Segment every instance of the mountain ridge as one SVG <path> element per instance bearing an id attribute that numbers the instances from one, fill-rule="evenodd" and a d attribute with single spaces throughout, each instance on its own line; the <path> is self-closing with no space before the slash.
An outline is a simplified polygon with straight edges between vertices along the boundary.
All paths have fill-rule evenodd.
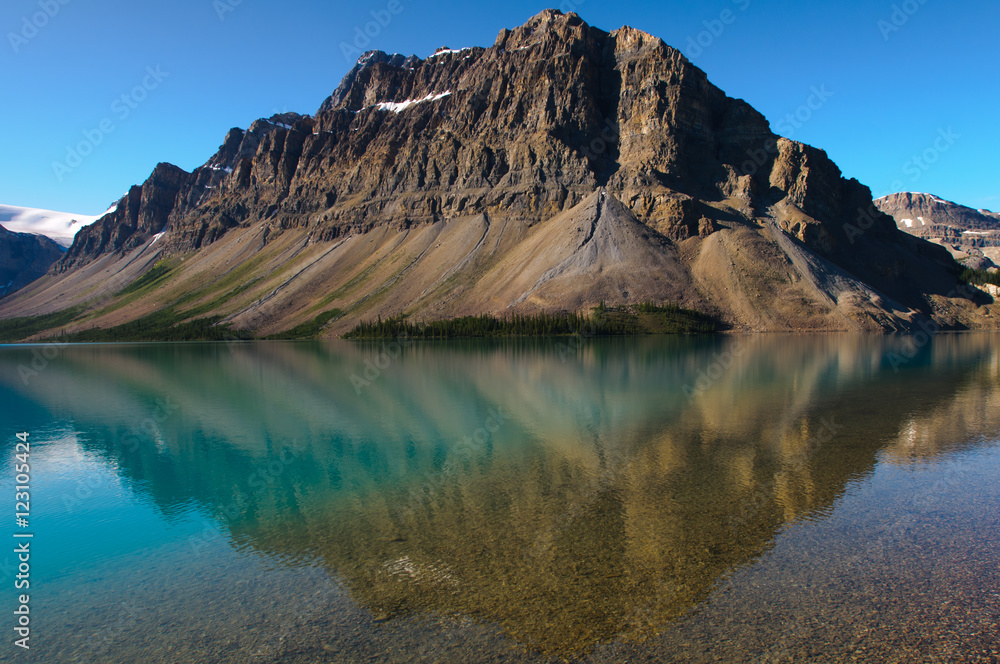
<path id="1" fill-rule="evenodd" d="M 31 234 L 45 236 L 66 249 L 71 245 L 78 231 L 113 211 L 113 207 L 100 215 L 81 215 L 44 209 L 5 205 L 0 205 L 0 225 L 10 232 Z"/>
<path id="2" fill-rule="evenodd" d="M 983 209 L 976 209 L 945 200 L 932 194 L 913 192 L 902 192 L 877 199 L 875 205 L 895 219 L 900 230 L 944 246 L 959 261 L 971 267 L 983 270 L 1000 262 L 1000 214 Z"/>
<path id="3" fill-rule="evenodd" d="M 46 273 L 54 263 L 62 257 L 64 249 L 53 240 L 43 235 L 12 232 L 0 225 L 0 298 L 6 297 L 20 290 Z"/>
<path id="4" fill-rule="evenodd" d="M 962 290 L 955 265 L 945 250 L 899 232 L 892 218 L 875 209 L 869 188 L 842 175 L 824 151 L 776 136 L 761 113 L 710 84 L 707 75 L 660 39 L 628 27 L 606 33 L 574 15 L 547 9 L 520 27 L 500 32 L 493 46 L 444 51 L 424 59 L 374 52 L 365 54 L 313 116 L 286 114 L 231 131 L 214 157 L 191 173 L 163 163 L 120 202 L 116 211 L 84 230 L 52 273 L 0 310 L 2 317 L 36 315 L 83 304 L 91 310 L 78 323 L 107 327 L 171 305 L 197 316 L 210 312 L 238 329 L 274 334 L 334 309 L 343 312 L 325 331 L 335 336 L 360 319 L 405 314 L 419 319 L 485 313 L 583 310 L 597 302 L 669 301 L 717 315 L 738 330 L 903 330 L 929 318 L 954 329 L 993 326 L 990 298 Z M 165 276 L 126 303 L 116 293 L 158 264 Z M 596 219 L 604 222 L 598 242 L 571 239 Z M 591 214 L 595 196 L 614 212 Z M 576 278 L 540 280 L 553 270 Z"/>

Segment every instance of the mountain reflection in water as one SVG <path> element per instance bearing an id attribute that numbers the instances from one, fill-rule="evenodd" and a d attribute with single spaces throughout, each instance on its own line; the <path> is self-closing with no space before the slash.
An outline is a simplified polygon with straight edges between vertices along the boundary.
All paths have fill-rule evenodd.
<path id="1" fill-rule="evenodd" d="M 760 557 L 787 523 L 825 518 L 850 483 L 864 478 L 879 463 L 904 464 L 931 459 L 1000 432 L 1000 348 L 994 335 L 941 336 L 928 347 L 913 349 L 901 338 L 768 336 L 695 339 L 546 340 L 415 344 L 382 359 L 377 345 L 333 343 L 202 344 L 68 347 L 25 385 L 16 368 L 32 359 L 29 347 L 0 351 L 1 386 L 9 404 L 37 421 L 72 421 L 82 452 L 100 459 L 167 518 L 195 501 L 236 546 L 259 551 L 288 566 L 318 561 L 348 588 L 354 600 L 382 621 L 405 616 L 466 616 L 485 624 L 498 624 L 509 636 L 533 649 L 555 654 L 589 651 L 602 642 L 652 636 L 700 603 L 726 575 Z"/>

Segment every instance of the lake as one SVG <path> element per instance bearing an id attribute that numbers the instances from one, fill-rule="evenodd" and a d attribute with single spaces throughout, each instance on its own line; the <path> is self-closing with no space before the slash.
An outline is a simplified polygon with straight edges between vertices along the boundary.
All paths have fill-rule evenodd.
<path id="1" fill-rule="evenodd" d="M 1 434 L 7 442 L 2 488 L 10 509 L 7 553 L 0 553 L 7 636 L 0 660 L 47 663 L 586 662 L 728 661 L 997 661 L 1000 611 L 1000 334 L 966 334 L 919 338 L 785 335 L 394 343 L 301 342 L 0 347 Z M 30 651 L 15 647 L 17 546 L 30 532 Z M 30 528 L 15 526 L 15 435 L 30 433 Z"/>

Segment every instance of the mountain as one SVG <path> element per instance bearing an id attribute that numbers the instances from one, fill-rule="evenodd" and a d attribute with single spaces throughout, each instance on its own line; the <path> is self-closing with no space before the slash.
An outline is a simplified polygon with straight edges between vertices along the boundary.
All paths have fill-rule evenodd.
<path id="1" fill-rule="evenodd" d="M 0 226 L 0 298 L 6 297 L 44 275 L 55 262 L 63 257 L 63 249 L 52 240 L 43 236 L 24 233 L 13 233 Z"/>
<path id="2" fill-rule="evenodd" d="M 46 236 L 65 248 L 70 246 L 79 230 L 96 221 L 104 215 L 91 216 L 12 206 L 0 205 L 0 225 L 10 231 L 17 233 L 27 233 Z M 113 211 L 113 207 L 107 211 L 105 215 Z"/>
<path id="3" fill-rule="evenodd" d="M 986 210 L 977 210 L 922 193 L 899 193 L 877 199 L 874 204 L 883 212 L 893 217 L 899 228 L 911 234 L 945 246 L 956 259 L 975 267 L 989 267 L 1000 263 L 1000 214 Z"/>
<path id="4" fill-rule="evenodd" d="M 657 38 L 627 27 L 607 33 L 570 14 L 548 9 L 514 30 L 502 30 L 489 48 L 444 49 L 425 59 L 375 52 L 365 54 L 313 116 L 282 114 L 229 132 L 215 156 L 191 173 L 164 163 L 119 202 L 116 209 L 79 233 L 66 255 L 46 277 L 0 307 L 0 318 L 32 316 L 73 308 L 79 317 L 59 329 L 110 327 L 153 315 L 178 321 L 211 317 L 240 330 L 272 335 L 315 320 L 327 322 L 323 335 L 338 335 L 363 320 L 407 313 L 414 321 L 483 313 L 582 311 L 596 305 L 670 301 L 716 316 L 734 329 L 762 331 L 813 330 L 902 330 L 931 319 L 952 329 L 992 327 L 998 311 L 987 296 L 958 285 L 959 268 L 945 249 L 899 231 L 892 218 L 873 207 L 870 189 L 842 175 L 824 151 L 776 136 L 763 116 L 741 100 L 729 98 L 680 53 Z"/>

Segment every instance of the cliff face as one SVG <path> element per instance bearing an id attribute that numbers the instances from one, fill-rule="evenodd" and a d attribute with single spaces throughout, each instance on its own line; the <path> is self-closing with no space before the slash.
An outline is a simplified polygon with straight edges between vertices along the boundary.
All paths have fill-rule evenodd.
<path id="1" fill-rule="evenodd" d="M 244 215 L 236 218 L 222 214 L 212 215 L 215 208 L 209 207 L 201 211 L 208 220 L 204 223 L 185 223 L 185 217 L 209 201 L 222 182 L 237 169 L 252 163 L 262 141 L 269 133 L 299 119 L 298 114 L 285 114 L 256 122 L 246 131 L 236 128 L 230 130 L 218 152 L 203 166 L 190 173 L 168 163 L 160 163 L 143 185 L 133 187 L 118 203 L 114 211 L 78 233 L 76 240 L 56 267 L 57 272 L 63 273 L 85 265 L 102 255 L 112 253 L 124 254 L 149 242 L 152 237 L 175 226 L 177 231 L 175 245 L 196 249 L 215 240 L 228 229 L 237 225 Z"/>
<path id="2" fill-rule="evenodd" d="M 491 48 L 444 49 L 425 59 L 376 52 L 366 53 L 313 117 L 285 114 L 230 132 L 216 156 L 191 174 L 163 163 L 110 214 L 81 235 L 55 271 L 64 276 L 100 263 L 109 266 L 136 252 L 161 259 L 184 256 L 188 275 L 200 264 L 207 271 L 191 285 L 217 279 L 251 260 L 238 302 L 216 294 L 217 310 L 236 325 L 273 332 L 333 304 L 347 312 L 344 321 L 403 312 L 420 317 L 528 309 L 572 309 L 605 300 L 670 299 L 715 312 L 736 326 L 751 329 L 898 329 L 917 316 L 943 316 L 953 325 L 980 326 L 978 303 L 952 302 L 956 273 L 946 252 L 898 232 L 892 219 L 873 207 L 869 188 L 845 178 L 823 151 L 776 136 L 759 112 L 713 87 L 704 73 L 659 39 L 627 27 L 609 33 L 590 26 L 578 16 L 548 9 L 515 30 L 502 30 Z M 65 306 L 72 299 L 42 288 L 20 310 L 38 311 Z M 595 219 L 604 219 L 606 243 L 570 239 Z M 555 288 L 550 272 L 572 258 L 579 278 Z M 615 280 L 597 276 L 611 263 L 620 266 Z M 536 276 L 515 279 L 504 268 Z M 606 202 L 594 215 L 595 196 Z"/>
<path id="3" fill-rule="evenodd" d="M 765 119 L 744 102 L 728 98 L 678 52 L 651 35 L 627 28 L 608 33 L 589 26 L 576 16 L 547 11 L 513 31 L 502 30 L 493 47 L 446 51 L 423 60 L 375 52 L 365 56 L 314 117 L 274 134 L 246 170 L 226 181 L 225 202 L 233 211 L 263 206 L 282 226 L 313 226 L 322 240 L 364 231 L 383 224 L 405 227 L 473 214 L 516 214 L 524 221 L 540 221 L 575 205 L 603 185 L 650 227 L 676 240 L 709 231 L 711 215 L 698 202 L 736 197 L 751 216 L 784 197 L 818 219 L 850 218 L 871 199 L 865 187 L 845 181 L 823 152 L 772 135 Z M 803 226 L 797 232 L 817 245 L 836 246 L 838 233 L 812 233 Z"/>
<path id="4" fill-rule="evenodd" d="M 58 244 L 44 236 L 22 233 L 13 233 L 0 226 L 0 299 L 19 290 L 28 284 L 44 275 L 54 263 L 62 257 L 63 251 Z"/>
<path id="5" fill-rule="evenodd" d="M 1000 214 L 986 210 L 977 210 L 938 198 L 930 194 L 916 193 L 898 193 L 878 199 L 874 203 L 880 210 L 894 218 L 899 229 L 910 234 L 944 246 L 958 260 L 972 267 L 981 268 L 991 267 L 1000 262 Z"/>
<path id="6" fill-rule="evenodd" d="M 502 30 L 493 47 L 443 51 L 424 60 L 372 51 L 363 58 L 313 118 L 288 115 L 256 123 L 247 134 L 233 129 L 215 157 L 189 177 L 161 164 L 142 188 L 126 197 L 132 208 L 104 225 L 153 233 L 161 231 L 174 202 L 183 203 L 170 219 L 182 233 L 171 240 L 184 248 L 196 248 L 230 227 L 252 218 L 273 218 L 280 227 L 314 227 L 318 239 L 328 239 L 387 225 L 406 227 L 472 214 L 502 213 L 537 222 L 572 207 L 603 185 L 652 228 L 676 240 L 709 232 L 711 215 L 699 202 L 735 198 L 751 216 L 784 199 L 816 219 L 849 221 L 871 199 L 866 187 L 842 180 L 838 168 L 820 151 L 775 136 L 762 116 L 744 102 L 728 98 L 676 50 L 652 36 L 627 27 L 610 33 L 589 26 L 577 16 L 547 10 L 516 30 Z M 793 231 L 815 247 L 827 250 L 842 247 L 842 233 L 799 226 Z M 129 244 L 85 241 L 64 260 L 63 268 Z"/>

